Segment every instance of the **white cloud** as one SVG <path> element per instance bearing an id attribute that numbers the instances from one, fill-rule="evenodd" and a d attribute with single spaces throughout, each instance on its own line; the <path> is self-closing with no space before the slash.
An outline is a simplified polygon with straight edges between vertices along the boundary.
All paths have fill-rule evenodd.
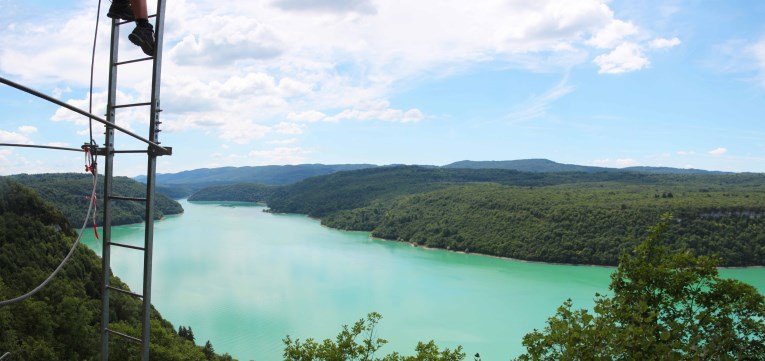
<path id="1" fill-rule="evenodd" d="M 25 126 L 20 126 L 18 129 L 19 132 L 26 135 L 32 134 L 37 132 L 38 130 L 36 127 L 28 125 L 23 125 Z"/>
<path id="2" fill-rule="evenodd" d="M 276 124 L 273 128 L 276 133 L 294 135 L 303 134 L 305 126 L 301 124 L 292 123 L 288 122 L 281 122 Z"/>
<path id="3" fill-rule="evenodd" d="M 0 129 L 0 142 L 4 143 L 21 144 L 32 144 L 32 141 L 25 135 L 17 132 L 7 131 Z"/>
<path id="4" fill-rule="evenodd" d="M 268 144 L 279 145 L 287 145 L 296 143 L 300 140 L 297 138 L 287 138 L 289 139 L 284 139 L 272 140 L 267 142 Z"/>
<path id="5" fill-rule="evenodd" d="M 356 107 L 352 109 L 346 109 L 332 116 L 327 117 L 321 120 L 331 122 L 336 122 L 344 120 L 359 120 L 361 121 L 376 120 L 391 122 L 417 122 L 426 118 L 419 109 L 411 109 L 404 111 L 403 110 L 390 108 L 390 103 L 386 100 L 375 100 L 360 104 Z"/>
<path id="6" fill-rule="evenodd" d="M 425 119 L 425 116 L 420 110 L 415 108 L 407 110 L 395 109 L 390 107 L 390 102 L 382 99 L 364 102 L 351 109 L 346 109 L 330 116 L 316 110 L 312 110 L 301 112 L 292 112 L 287 115 L 288 120 L 296 122 L 317 122 L 321 121 L 328 122 L 337 122 L 347 120 L 369 121 L 374 120 L 405 123 L 412 122 L 417 122 Z"/>
<path id="7" fill-rule="evenodd" d="M 306 156 L 312 152 L 312 151 L 299 147 L 278 147 L 270 150 L 255 150 L 250 152 L 249 155 L 255 164 L 297 164 L 305 162 Z"/>
<path id="8" fill-rule="evenodd" d="M 220 3 L 212 0 L 178 0 L 168 3 L 163 71 L 163 130 L 174 132 L 200 128 L 228 141 L 247 142 L 271 131 L 296 135 L 306 130 L 296 122 L 361 120 L 412 123 L 427 118 L 420 107 L 402 108 L 388 99 L 403 85 L 427 77 L 452 75 L 483 63 L 537 71 L 561 71 L 590 60 L 591 48 L 616 49 L 595 59 L 602 73 L 615 73 L 643 69 L 649 62 L 637 41 L 643 29 L 615 15 L 608 0 L 481 1 L 399 0 L 258 0 Z M 70 87 L 77 89 L 86 85 L 90 58 L 84 55 L 91 49 L 94 4 L 80 0 L 81 5 L 56 16 L 65 22 L 39 17 L 21 19 L 15 26 L 6 28 L 0 40 L 0 70 L 25 83 L 45 86 L 58 96 L 66 96 Z M 133 64 L 120 68 L 120 89 L 124 98 L 145 101 L 148 97 L 148 64 Z M 106 83 L 109 33 L 101 31 L 96 58 L 96 96 L 102 95 Z M 140 50 L 128 45 L 119 55 L 124 59 L 141 57 Z M 133 126 L 145 124 L 146 116 L 127 114 L 125 123 Z M 58 112 L 52 118 L 84 124 L 86 119 Z M 107 18 L 102 20 L 102 29 L 109 29 Z M 83 98 L 71 97 L 82 108 Z M 99 97 L 94 104 L 102 105 L 105 98 Z M 242 135 L 241 131 L 252 131 L 253 135 Z M 284 118 L 288 122 L 272 125 Z M 104 114 L 98 106 L 94 113 Z"/>
<path id="9" fill-rule="evenodd" d="M 258 124 L 251 121 L 237 120 L 230 120 L 232 121 L 227 121 L 221 126 L 220 133 L 220 137 L 225 140 L 232 141 L 239 144 L 243 144 L 248 143 L 253 140 L 262 138 L 272 130 L 270 127 Z"/>
<path id="10" fill-rule="evenodd" d="M 676 154 L 684 156 L 693 155 L 697 154 L 694 152 L 696 151 L 689 151 L 679 150 L 681 151 L 677 151 Z"/>
<path id="11" fill-rule="evenodd" d="M 377 11 L 370 0 L 274 0 L 273 5 L 283 10 L 292 11 L 330 12 L 337 13 L 357 12 L 367 14 L 373 14 Z"/>
<path id="12" fill-rule="evenodd" d="M 614 159 L 606 158 L 604 159 L 599 159 L 594 161 L 595 165 L 606 167 L 615 167 L 619 168 L 635 166 L 639 164 L 636 160 L 629 158 L 618 158 Z"/>
<path id="13" fill-rule="evenodd" d="M 327 115 L 321 112 L 314 110 L 299 112 L 291 112 L 287 115 L 287 119 L 291 121 L 300 122 L 315 122 L 320 121 L 328 117 Z"/>
<path id="14" fill-rule="evenodd" d="M 718 147 L 718 148 L 711 150 L 708 153 L 711 155 L 716 156 L 720 156 L 725 154 L 726 152 L 727 154 L 727 148 L 722 147 Z"/>
<path id="15" fill-rule="evenodd" d="M 602 28 L 589 39 L 586 43 L 596 47 L 610 49 L 622 43 L 625 37 L 636 34 L 638 32 L 638 28 L 630 22 L 614 19 L 606 26 Z"/>
<path id="16" fill-rule="evenodd" d="M 178 65 L 192 65 L 213 66 L 230 65 L 239 61 L 277 58 L 283 51 L 284 46 L 273 31 L 249 17 L 232 15 L 221 16 L 211 15 L 196 19 L 197 31 L 189 29 L 191 33 L 185 36 L 170 49 L 169 55 Z"/>
<path id="17" fill-rule="evenodd" d="M 599 66 L 599 73 L 604 74 L 617 74 L 639 70 L 644 68 L 650 64 L 649 60 L 645 55 L 641 46 L 635 43 L 628 42 L 624 42 L 609 53 L 600 55 L 592 61 Z"/>
<path id="18" fill-rule="evenodd" d="M 765 37 L 762 40 L 749 46 L 747 50 L 753 57 L 755 61 L 756 67 L 758 70 L 758 79 L 760 84 L 765 88 Z"/>
<path id="19" fill-rule="evenodd" d="M 682 44 L 681 43 L 680 39 L 676 37 L 669 39 L 659 37 L 657 38 L 656 38 L 650 42 L 650 47 L 656 49 L 658 49 L 671 48 L 680 44 Z"/>
<path id="20" fill-rule="evenodd" d="M 568 84 L 568 76 L 566 76 L 557 84 L 545 93 L 539 96 L 534 96 L 517 110 L 509 114 L 507 117 L 511 122 L 523 122 L 542 117 L 547 114 L 549 108 L 553 102 L 566 95 L 572 92 L 575 88 Z"/>

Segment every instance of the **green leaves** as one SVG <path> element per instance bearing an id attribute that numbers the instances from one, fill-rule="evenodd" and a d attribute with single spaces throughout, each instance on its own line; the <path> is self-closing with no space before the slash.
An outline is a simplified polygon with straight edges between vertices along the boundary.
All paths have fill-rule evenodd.
<path id="1" fill-rule="evenodd" d="M 596 297 L 595 315 L 590 316 L 587 310 L 571 310 L 571 302 L 567 301 L 549 321 L 544 331 L 535 331 L 525 336 L 523 343 L 528 351 L 519 360 L 563 359 L 576 360 L 620 359 L 625 360 L 660 359 L 679 360 L 720 359 L 761 359 L 765 353 L 765 299 L 751 286 L 738 281 L 718 278 L 717 260 L 710 257 L 696 257 L 687 252 L 671 253 L 663 244 L 664 237 L 673 225 L 671 215 L 664 215 L 658 225 L 651 228 L 645 241 L 638 245 L 633 252 L 622 256 L 617 270 L 612 276 L 611 290 L 614 296 L 608 298 L 601 296 Z"/>
<path id="2" fill-rule="evenodd" d="M 464 360 L 465 355 L 460 346 L 454 350 L 446 348 L 442 350 L 432 341 L 425 343 L 419 342 L 415 349 L 416 354 L 412 356 L 403 356 L 396 352 L 392 353 L 381 358 L 375 356 L 378 350 L 388 342 L 376 336 L 375 328 L 383 316 L 374 312 L 367 315 L 366 319 L 360 319 L 351 327 L 345 325 L 334 341 L 326 338 L 321 344 L 310 338 L 303 341 L 287 336 L 283 341 L 285 345 L 283 356 L 285 361 L 460 361 Z"/>

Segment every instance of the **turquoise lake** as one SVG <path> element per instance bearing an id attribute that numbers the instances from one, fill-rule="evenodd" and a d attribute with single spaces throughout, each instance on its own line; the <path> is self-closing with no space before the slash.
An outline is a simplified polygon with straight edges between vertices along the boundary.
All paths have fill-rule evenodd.
<path id="1" fill-rule="evenodd" d="M 217 352 L 227 352 L 241 360 L 280 361 L 284 336 L 321 339 L 335 337 L 343 324 L 350 324 L 375 310 L 383 315 L 378 334 L 390 342 L 381 350 L 383 354 L 395 351 L 411 355 L 418 340 L 435 340 L 441 347 L 462 345 L 469 356 L 479 352 L 484 360 L 505 360 L 520 353 L 522 336 L 535 328 L 542 328 L 558 306 L 570 297 L 576 307 L 592 307 L 595 292 L 606 293 L 612 268 L 533 263 L 413 247 L 407 244 L 373 239 L 365 232 L 345 232 L 321 226 L 319 221 L 300 215 L 277 215 L 263 212 L 264 206 L 239 203 L 193 203 L 181 201 L 186 213 L 156 222 L 153 285 L 153 305 L 176 326 L 191 326 L 199 345 L 210 339 Z M 133 289 L 141 290 L 142 256 L 140 252 L 114 247 L 112 251 L 112 270 Z M 746 281 L 765 293 L 765 268 L 723 269 L 722 275 Z M 143 224 L 113 227 L 113 241 L 121 243 L 142 244 Z M 101 245 L 89 231 L 82 241 L 100 254 Z"/>

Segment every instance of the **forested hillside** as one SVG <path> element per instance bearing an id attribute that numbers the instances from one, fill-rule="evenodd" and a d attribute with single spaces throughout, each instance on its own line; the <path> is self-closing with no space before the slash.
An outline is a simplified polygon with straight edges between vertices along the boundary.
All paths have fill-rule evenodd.
<path id="1" fill-rule="evenodd" d="M 168 196 L 176 199 L 189 196 L 199 190 L 209 186 L 226 185 L 240 183 L 256 183 L 268 185 L 282 185 L 291 184 L 310 177 L 319 176 L 344 171 L 368 168 L 377 166 L 370 164 L 337 164 L 333 165 L 317 164 L 302 164 L 298 165 L 280 165 L 206 168 L 191 170 L 175 173 L 158 174 L 156 181 L 158 191 Z M 145 182 L 145 175 L 134 178 L 141 182 Z"/>
<path id="2" fill-rule="evenodd" d="M 92 186 L 92 176 L 88 174 L 66 173 L 57 173 L 55 174 L 15 175 L 10 178 L 32 188 L 45 200 L 53 204 L 57 209 L 61 211 L 73 227 L 80 227 L 84 219 L 88 206 L 88 199 Z M 122 201 L 112 201 L 113 208 L 112 225 L 118 225 L 144 222 L 145 210 L 144 202 Z M 126 177 L 114 177 L 113 190 L 115 195 L 134 197 L 145 197 L 146 186 L 136 181 Z M 155 218 L 159 219 L 166 215 L 179 214 L 183 212 L 182 206 L 177 202 L 161 194 L 157 194 Z M 98 188 L 99 208 L 102 204 L 103 186 L 103 177 L 99 176 Z M 103 224 L 102 214 L 99 210 L 97 214 L 97 224 Z"/>
<path id="3" fill-rule="evenodd" d="M 711 173 L 723 174 L 724 172 L 702 170 L 698 169 L 689 169 L 665 167 L 659 167 L 637 166 L 621 168 L 613 168 L 559 163 L 546 159 L 523 159 L 519 160 L 495 161 L 472 161 L 468 160 L 451 163 L 443 167 L 447 168 L 488 169 L 508 169 L 529 172 L 583 172 L 587 173 L 608 172 L 626 172 L 624 171 L 659 174 L 713 174 Z"/>
<path id="4" fill-rule="evenodd" d="M 682 176 L 658 176 L 646 174 L 628 173 L 536 173 L 497 169 L 463 169 L 429 168 L 414 166 L 389 166 L 345 172 L 340 172 L 326 176 L 310 178 L 292 185 L 281 187 L 268 199 L 268 204 L 274 212 L 301 213 L 321 217 L 336 211 L 354 209 L 368 205 L 374 201 L 387 201 L 399 196 L 435 190 L 457 184 L 485 182 L 525 186 L 542 186 L 571 183 L 602 181 L 615 181 L 654 184 Z"/>
<path id="5" fill-rule="evenodd" d="M 510 257 L 528 260 L 568 263 L 614 265 L 623 251 L 634 248 L 636 241 L 645 237 L 648 227 L 655 223 L 662 213 L 671 212 L 676 216 L 676 224 L 667 236 L 667 242 L 672 250 L 690 249 L 701 255 L 719 254 L 727 266 L 765 265 L 765 187 L 725 189 L 721 187 L 706 189 L 676 185 L 646 186 L 611 183 L 589 183 L 585 184 L 539 187 L 522 187 L 482 184 L 455 186 L 436 191 L 399 198 L 391 202 L 378 202 L 366 207 L 334 213 L 323 218 L 323 224 L 336 228 L 372 231 L 372 236 L 409 242 L 424 246 Z"/>
<path id="6" fill-rule="evenodd" d="M 674 249 L 690 249 L 699 254 L 719 253 L 725 265 L 765 265 L 765 174 L 710 175 L 662 175 L 627 172 L 589 173 L 534 173 L 489 169 L 438 169 L 402 166 L 368 169 L 313 178 L 277 189 L 266 201 L 273 212 L 300 213 L 322 218 L 324 225 L 343 229 L 372 231 L 374 236 L 433 247 L 541 261 L 614 265 L 623 249 L 630 249 L 662 212 L 670 211 L 677 215 L 680 225 L 670 237 Z"/>
<path id="7" fill-rule="evenodd" d="M 273 186 L 251 183 L 243 183 L 238 184 L 207 187 L 195 193 L 187 199 L 190 201 L 232 201 L 255 202 L 265 201 L 276 188 Z"/>
<path id="8" fill-rule="evenodd" d="M 98 360 L 100 350 L 100 290 L 101 262 L 94 252 L 81 244 L 70 261 L 56 278 L 42 291 L 30 299 L 20 303 L 0 308 L 0 354 L 11 352 L 10 360 L 17 361 L 61 360 Z M 23 294 L 38 285 L 61 261 L 71 245 L 75 235 L 63 214 L 44 201 L 32 190 L 8 179 L 0 179 L 0 299 L 7 299 Z M 232 360 L 229 356 L 214 355 L 212 347 L 203 348 L 178 335 L 171 324 L 155 310 L 153 314 L 151 351 L 153 360 Z M 139 335 L 140 302 L 129 296 L 113 292 L 111 299 L 111 328 L 134 335 Z M 138 345 L 113 338 L 111 360 L 138 360 Z M 126 285 L 114 276 L 111 281 L 114 286 L 127 289 Z"/>

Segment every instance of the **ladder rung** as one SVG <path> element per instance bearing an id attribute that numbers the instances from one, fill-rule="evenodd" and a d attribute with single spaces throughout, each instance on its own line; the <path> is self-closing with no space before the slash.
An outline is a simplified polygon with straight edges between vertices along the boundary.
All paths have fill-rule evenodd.
<path id="1" fill-rule="evenodd" d="M 133 107 L 140 106 L 147 106 L 151 105 L 151 102 L 142 102 L 138 103 L 134 103 L 118 105 L 115 105 L 112 107 L 116 109 L 119 108 Z"/>
<path id="2" fill-rule="evenodd" d="M 145 58 L 141 58 L 130 60 L 114 63 L 115 66 L 133 63 L 145 61 L 154 59 L 154 57 L 143 57 Z"/>
<path id="3" fill-rule="evenodd" d="M 116 25 L 122 25 L 127 23 L 131 23 L 135 21 L 130 20 L 132 21 L 125 21 L 117 22 Z M 149 15 L 148 18 L 152 18 L 156 17 L 156 14 L 152 14 L 154 15 Z"/>
<path id="4" fill-rule="evenodd" d="M 146 201 L 146 198 L 134 197 L 114 196 L 109 196 L 110 199 L 115 200 L 135 201 L 143 202 Z"/>
<path id="5" fill-rule="evenodd" d="M 135 342 L 142 343 L 142 340 L 138 338 L 132 336 L 116 331 L 107 328 L 106 331 L 112 334 L 120 336 L 133 341 Z"/>
<path id="6" fill-rule="evenodd" d="M 124 244 L 112 242 L 108 242 L 109 245 L 133 249 L 143 251 L 145 250 L 145 248 L 137 246 L 135 246 Z"/>
<path id="7" fill-rule="evenodd" d="M 139 294 L 129 291 L 111 286 L 106 286 L 106 288 L 112 290 L 125 294 L 140 298 L 143 298 L 143 296 Z"/>
<path id="8" fill-rule="evenodd" d="M 118 154 L 132 154 L 143 153 L 147 153 L 147 150 L 116 150 L 111 153 Z"/>

